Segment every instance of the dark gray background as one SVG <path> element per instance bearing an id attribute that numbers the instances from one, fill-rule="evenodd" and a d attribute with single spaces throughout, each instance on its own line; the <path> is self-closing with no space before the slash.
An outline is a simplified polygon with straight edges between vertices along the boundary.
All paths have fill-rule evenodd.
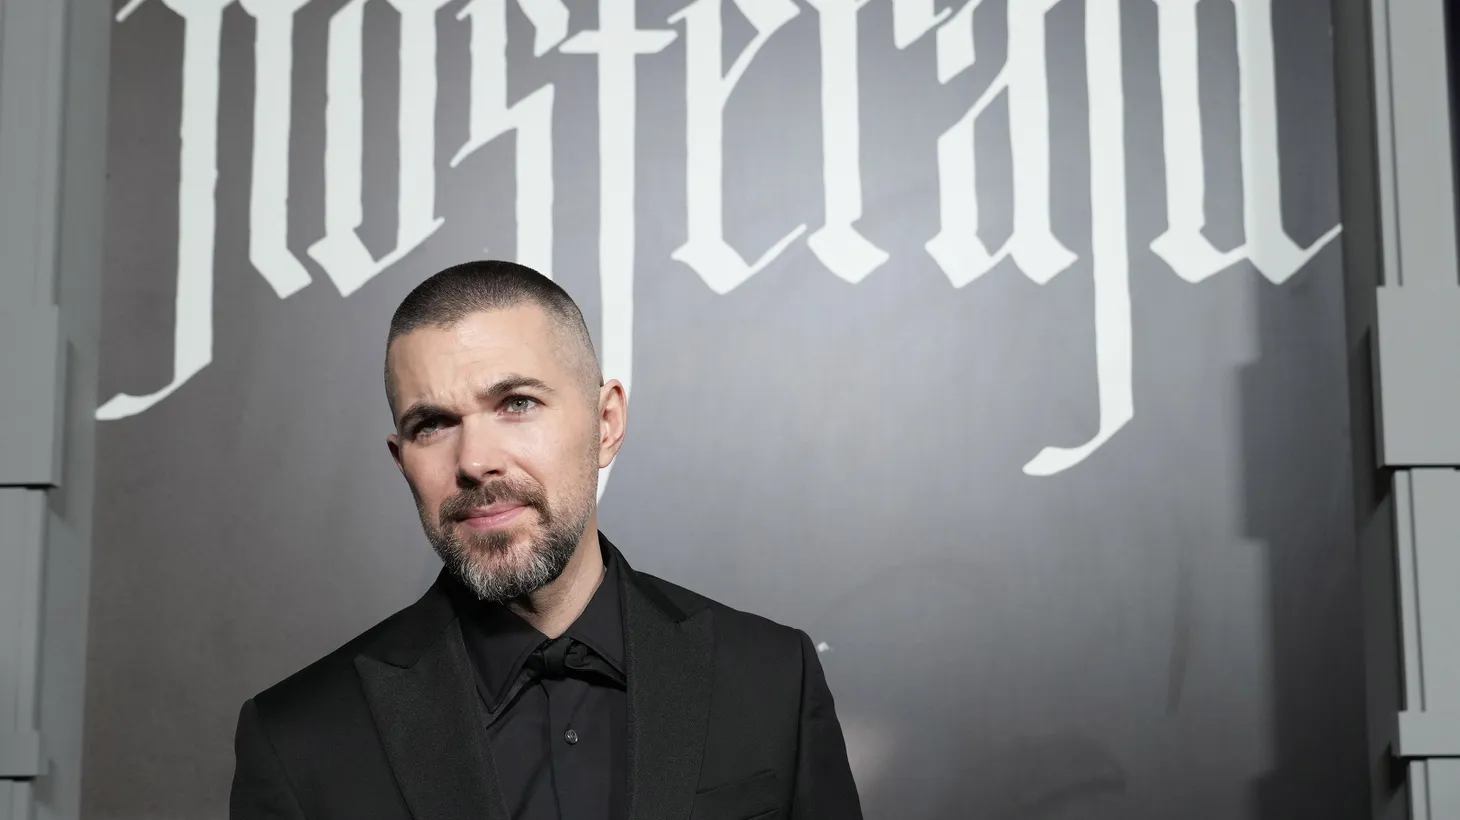
<path id="1" fill-rule="evenodd" d="M 1275 287 L 1243 263 L 1198 285 L 1181 282 L 1146 246 L 1166 227 L 1154 2 L 1124 2 L 1136 419 L 1082 465 L 1050 478 L 1025 477 L 1019 468 L 1044 445 L 1083 442 L 1096 426 L 1082 3 L 1064 1 L 1049 14 L 1054 230 L 1082 259 L 1042 287 L 1007 264 L 963 289 L 953 289 L 921 246 L 938 231 L 935 142 L 1003 63 L 1004 3 L 987 0 L 978 12 L 978 65 L 945 87 L 934 80 L 932 36 L 901 52 L 892 45 L 890 4 L 877 0 L 861 11 L 864 231 L 892 260 L 855 287 L 830 275 L 801 240 L 760 275 L 722 297 L 668 255 L 684 241 L 683 39 L 639 63 L 636 343 L 629 440 L 603 498 L 602 526 L 638 567 L 808 631 L 818 642 L 849 738 L 868 818 L 1360 818 L 1366 811 L 1359 598 L 1355 578 L 1340 252 L 1334 242 L 1288 283 Z M 426 274 L 488 248 L 510 258 L 513 239 L 511 137 L 496 140 L 453 170 L 445 164 L 466 137 L 466 35 L 455 1 L 441 11 L 437 234 L 349 298 L 342 298 L 302 251 L 321 235 L 325 35 L 336 2 L 315 0 L 296 17 L 290 243 L 316 276 L 311 287 L 280 301 L 247 261 L 254 23 L 235 3 L 224 18 L 214 362 L 171 397 L 138 416 L 100 425 L 84 805 L 88 818 L 224 817 L 239 703 L 415 598 L 431 568 L 414 510 L 382 443 L 390 423 L 379 380 L 383 335 L 391 309 Z M 171 378 L 182 23 L 162 3 L 150 2 L 114 29 L 110 217 L 100 396 L 151 391 Z M 728 240 L 749 256 L 822 211 L 816 14 L 804 6 L 747 73 L 726 114 L 726 215 Z M 1320 0 L 1282 0 L 1274 11 L 1288 230 L 1305 246 L 1338 222 L 1328 5 Z M 596 76 L 591 58 L 554 53 L 530 60 L 530 30 L 513 5 L 513 96 L 556 83 L 556 274 L 596 324 L 598 200 Z M 1243 241 L 1233 4 L 1200 3 L 1209 231 L 1221 248 Z M 366 5 L 366 243 L 381 253 L 394 238 L 396 16 L 386 3 Z M 979 128 L 983 202 L 1009 202 L 1006 107 L 997 101 Z M 985 204 L 983 237 L 994 248 L 1011 229 L 1009 209 Z M 658 27 L 683 4 L 644 0 L 638 19 Z M 595 27 L 592 7 L 574 2 L 572 31 Z M 727 23 L 727 52 L 745 42 L 746 26 Z"/>

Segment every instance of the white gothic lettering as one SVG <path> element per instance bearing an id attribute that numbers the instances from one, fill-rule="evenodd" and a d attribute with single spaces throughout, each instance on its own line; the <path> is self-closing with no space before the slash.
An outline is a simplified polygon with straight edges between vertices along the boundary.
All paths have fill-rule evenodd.
<path id="1" fill-rule="evenodd" d="M 730 0 L 754 33 L 724 69 L 723 0 L 691 0 L 661 23 L 640 20 L 636 0 L 601 0 L 597 28 L 569 36 L 570 10 L 563 0 L 514 0 L 531 24 L 535 57 L 556 51 L 593 57 L 598 79 L 600 345 L 605 371 L 631 385 L 634 329 L 636 88 L 638 66 L 683 39 L 686 105 L 686 238 L 671 254 L 721 296 L 737 289 L 802 238 L 829 273 L 854 286 L 876 272 L 890 257 L 855 228 L 863 213 L 860 140 L 859 19 L 867 0 L 807 0 L 819 36 L 824 225 L 786 225 L 781 237 L 749 261 L 726 240 L 723 201 L 726 104 L 766 43 L 803 11 L 794 0 Z M 1035 283 L 1048 283 L 1078 259 L 1053 231 L 1046 20 L 1053 9 L 1071 0 L 1007 0 L 1007 58 L 994 79 L 956 122 L 927 146 L 937 160 L 939 222 L 925 249 L 955 289 L 967 286 L 1007 259 Z M 1294 241 L 1283 224 L 1271 0 L 1231 0 L 1236 10 L 1245 241 L 1226 251 L 1206 239 L 1197 0 L 1151 0 L 1157 8 L 1168 227 L 1150 245 L 1183 281 L 1199 282 L 1245 259 L 1272 283 L 1286 282 L 1339 234 L 1337 225 L 1306 248 Z M 342 296 L 349 296 L 431 236 L 444 223 L 435 203 L 438 12 L 451 0 L 384 0 L 398 13 L 400 32 L 399 180 L 396 247 L 376 259 L 361 242 L 363 10 L 368 0 L 351 0 L 330 18 L 326 62 L 325 231 L 306 250 Z M 1124 80 L 1119 0 L 1084 0 L 1089 131 L 1092 258 L 1099 421 L 1083 444 L 1045 447 L 1023 467 L 1028 475 L 1052 476 L 1080 464 L 1135 417 L 1127 213 Z M 226 0 L 159 0 L 184 23 L 175 344 L 172 380 L 151 394 L 114 396 L 96 411 L 101 421 L 132 417 L 162 401 L 211 362 L 220 51 Z M 470 27 L 470 136 L 448 163 L 451 168 L 504 133 L 515 132 L 517 260 L 549 273 L 552 269 L 555 95 L 549 82 L 508 105 L 507 0 L 466 0 L 454 20 Z M 310 0 L 238 0 L 255 22 L 255 89 L 253 132 L 249 260 L 282 300 L 311 284 L 310 272 L 288 247 L 290 100 L 294 18 Z M 936 85 L 946 84 L 975 64 L 975 0 L 939 10 L 934 0 L 884 0 L 892 4 L 892 42 L 902 50 L 933 34 Z M 981 198 L 974 143 L 985 109 L 1002 95 L 1007 105 L 1013 181 L 1013 231 L 993 250 L 979 238 Z M 144 0 L 131 0 L 116 16 L 124 22 Z"/>

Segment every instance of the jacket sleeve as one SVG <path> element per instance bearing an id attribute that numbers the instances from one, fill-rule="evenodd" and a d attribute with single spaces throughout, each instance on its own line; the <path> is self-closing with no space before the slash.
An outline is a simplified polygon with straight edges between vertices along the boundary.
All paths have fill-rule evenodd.
<path id="1" fill-rule="evenodd" d="M 242 706 L 235 736 L 235 770 L 229 804 L 229 820 L 304 820 L 305 816 L 274 748 L 267 736 L 255 702 L 251 698 Z"/>
<path id="2" fill-rule="evenodd" d="M 844 737 L 818 655 L 808 635 L 799 630 L 803 670 L 800 709 L 800 723 L 795 782 L 792 799 L 791 820 L 861 820 L 862 815 L 858 793 L 850 768 Z"/>

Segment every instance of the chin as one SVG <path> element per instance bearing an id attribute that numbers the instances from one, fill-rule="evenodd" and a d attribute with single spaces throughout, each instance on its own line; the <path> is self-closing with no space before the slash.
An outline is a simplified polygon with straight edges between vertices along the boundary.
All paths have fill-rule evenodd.
<path id="1" fill-rule="evenodd" d="M 486 545 L 474 539 L 462 542 L 466 560 L 480 571 L 495 574 L 517 570 L 530 565 L 532 552 L 530 539 L 517 537 L 505 548 Z"/>

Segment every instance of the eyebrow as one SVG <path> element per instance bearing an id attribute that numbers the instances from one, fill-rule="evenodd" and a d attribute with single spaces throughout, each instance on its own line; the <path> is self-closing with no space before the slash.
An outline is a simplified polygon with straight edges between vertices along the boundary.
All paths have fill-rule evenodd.
<path id="1" fill-rule="evenodd" d="M 554 395 L 556 390 L 540 379 L 518 374 L 509 374 L 476 392 L 476 400 L 480 403 L 490 403 L 518 391 L 531 390 Z M 408 408 L 401 416 L 397 424 L 400 431 L 409 432 L 414 425 L 431 418 L 439 416 L 452 417 L 458 414 L 443 406 L 430 403 L 417 403 Z"/>
<path id="2" fill-rule="evenodd" d="M 521 390 L 534 390 L 545 393 L 552 394 L 557 392 L 545 382 L 537 378 L 516 374 L 509 374 L 479 391 L 476 396 L 479 402 L 488 402 Z"/>

